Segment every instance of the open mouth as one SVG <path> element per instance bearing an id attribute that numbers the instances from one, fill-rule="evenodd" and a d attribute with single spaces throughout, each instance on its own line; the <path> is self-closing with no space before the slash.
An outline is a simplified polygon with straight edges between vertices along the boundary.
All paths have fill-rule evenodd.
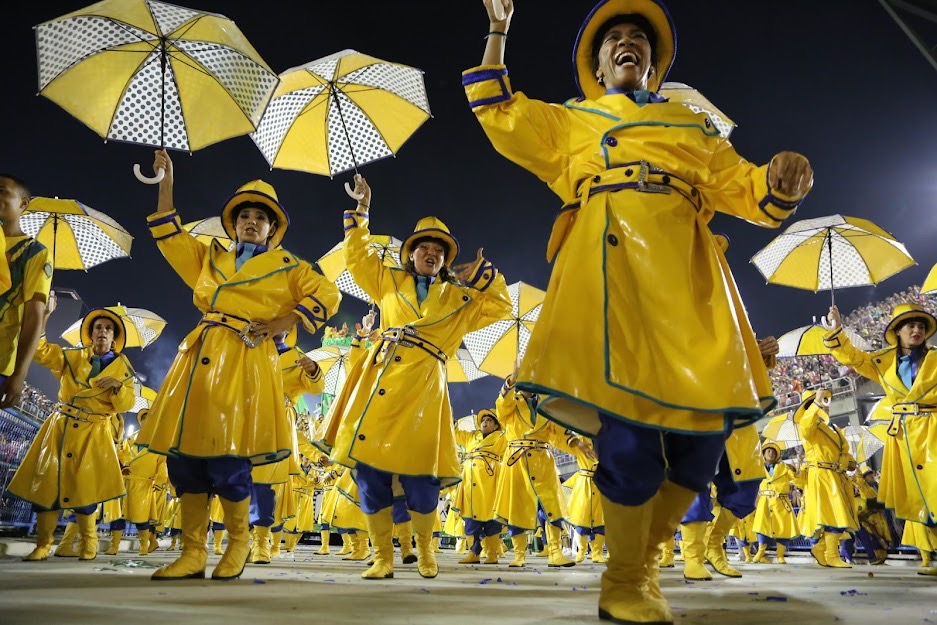
<path id="1" fill-rule="evenodd" d="M 615 63 L 620 66 L 632 65 L 637 66 L 640 59 L 634 52 L 626 51 L 619 54 L 615 57 Z"/>

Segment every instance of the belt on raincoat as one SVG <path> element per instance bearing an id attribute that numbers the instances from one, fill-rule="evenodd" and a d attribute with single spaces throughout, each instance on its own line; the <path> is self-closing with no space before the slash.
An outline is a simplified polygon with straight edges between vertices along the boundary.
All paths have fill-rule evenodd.
<path id="1" fill-rule="evenodd" d="M 818 468 L 836 471 L 839 471 L 840 467 L 839 463 L 835 462 L 817 462 L 816 465 Z"/>
<path id="2" fill-rule="evenodd" d="M 266 337 L 258 334 L 255 338 L 251 338 L 251 334 L 254 329 L 254 325 L 251 321 L 229 314 L 216 311 L 209 311 L 205 313 L 199 323 L 205 325 L 225 328 L 230 330 L 236 334 L 248 347 L 253 348 L 261 344 Z"/>
<path id="3" fill-rule="evenodd" d="M 423 350 L 444 364 L 448 361 L 448 355 L 441 349 L 429 341 L 419 336 L 416 330 L 410 327 L 391 327 L 382 332 L 381 336 L 381 340 L 391 342 L 404 347 L 416 347 Z"/>
<path id="4" fill-rule="evenodd" d="M 518 439 L 509 442 L 508 447 L 516 450 L 508 457 L 507 466 L 511 466 L 517 462 L 524 454 L 526 450 L 536 449 L 543 450 L 549 450 L 549 445 L 543 441 L 523 439 Z"/>
<path id="5" fill-rule="evenodd" d="M 777 496 L 777 492 L 773 490 L 760 490 L 758 493 L 759 495 L 767 497 L 775 497 Z"/>
<path id="6" fill-rule="evenodd" d="M 901 426 L 901 418 L 908 416 L 931 416 L 937 413 L 937 406 L 910 402 L 900 402 L 892 405 L 892 410 L 893 416 L 886 433 L 891 436 L 895 436 L 900 432 Z"/>
<path id="7" fill-rule="evenodd" d="M 579 474 L 589 478 L 594 478 L 595 472 L 595 470 L 589 469 L 580 469 L 576 472 Z"/>
<path id="8" fill-rule="evenodd" d="M 476 449 L 469 453 L 465 460 L 480 459 L 484 461 L 486 466 L 486 471 L 489 476 L 493 476 L 497 465 L 501 462 L 501 456 L 495 453 L 486 450 Z"/>
<path id="9" fill-rule="evenodd" d="M 93 422 L 106 421 L 110 419 L 111 415 L 99 413 L 94 413 L 73 405 L 64 403 L 60 403 L 55 407 L 58 412 L 72 419 L 87 422 Z"/>

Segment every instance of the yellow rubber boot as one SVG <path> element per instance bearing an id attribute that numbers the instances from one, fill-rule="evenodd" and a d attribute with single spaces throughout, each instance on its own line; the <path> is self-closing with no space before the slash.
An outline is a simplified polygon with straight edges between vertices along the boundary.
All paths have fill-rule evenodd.
<path id="1" fill-rule="evenodd" d="M 219 496 L 219 500 L 224 511 L 225 530 L 227 534 L 227 545 L 221 559 L 212 572 L 212 579 L 224 581 L 238 578 L 242 574 L 250 555 L 249 508 L 251 497 L 249 496 L 242 500 L 235 503 Z M 269 539 L 269 527 L 264 538 Z"/>
<path id="2" fill-rule="evenodd" d="M 756 554 L 752 559 L 752 563 L 765 563 L 766 556 L 767 544 L 760 543 Z"/>
<path id="3" fill-rule="evenodd" d="M 352 546 L 349 533 L 340 533 L 343 543 L 343 548 L 336 554 L 342 556 L 349 554 L 352 550 Z"/>
<path id="4" fill-rule="evenodd" d="M 464 551 L 467 553 L 473 552 L 473 547 L 475 543 L 475 536 L 465 536 L 463 543 L 464 547 Z"/>
<path id="5" fill-rule="evenodd" d="M 716 572 L 727 577 L 738 578 L 742 577 L 742 573 L 735 569 L 729 564 L 724 548 L 724 543 L 728 532 L 738 520 L 732 512 L 721 506 L 710 526 L 710 530 L 706 545 L 705 558 L 713 567 Z"/>
<path id="6" fill-rule="evenodd" d="M 394 577 L 393 516 L 393 507 L 388 507 L 374 514 L 366 514 L 368 529 L 374 552 L 374 560 L 370 567 L 361 574 L 363 579 L 388 579 Z"/>
<path id="7" fill-rule="evenodd" d="M 596 534 L 591 542 L 591 553 L 590 555 L 592 563 L 606 563 L 606 559 L 603 552 L 605 545 L 605 534 Z"/>
<path id="8" fill-rule="evenodd" d="M 694 522 L 683 525 L 684 565 L 684 579 L 695 581 L 707 581 L 713 578 L 704 565 L 705 551 L 706 547 L 705 536 L 708 524 L 707 522 Z"/>
<path id="9" fill-rule="evenodd" d="M 154 529 L 150 531 L 149 540 L 149 548 L 148 546 L 149 553 L 153 553 L 159 549 L 159 543 L 157 535 L 158 534 L 158 530 L 154 528 Z"/>
<path id="10" fill-rule="evenodd" d="M 466 552 L 466 547 L 465 543 L 466 541 L 464 537 L 459 537 L 461 538 L 457 538 L 454 551 L 455 554 L 460 554 Z"/>
<path id="11" fill-rule="evenodd" d="M 514 554 L 514 558 L 510 564 L 509 562 L 509 567 L 524 567 L 526 563 L 526 559 L 528 542 L 527 532 L 522 532 L 511 537 Z"/>
<path id="12" fill-rule="evenodd" d="M 937 576 L 937 567 L 931 565 L 931 553 L 927 550 L 920 550 L 920 554 L 922 559 L 922 566 L 917 569 L 917 574 L 928 576 Z"/>
<path id="13" fill-rule="evenodd" d="M 74 546 L 75 540 L 78 536 L 78 524 L 75 522 L 68 522 L 60 542 L 52 554 L 56 557 L 78 557 L 79 553 Z"/>
<path id="14" fill-rule="evenodd" d="M 412 522 L 409 521 L 395 525 L 400 546 L 401 559 L 404 564 L 411 564 L 416 563 L 418 559 L 413 549 Z"/>
<path id="15" fill-rule="evenodd" d="M 169 551 L 175 550 L 177 546 L 178 538 L 179 537 L 175 534 L 171 536 L 170 544 L 168 548 Z"/>
<path id="16" fill-rule="evenodd" d="M 154 572 L 150 579 L 158 581 L 181 579 L 204 579 L 208 552 L 206 544 L 209 519 L 209 497 L 207 493 L 187 493 L 180 496 L 181 528 L 181 547 L 182 553 L 178 559 Z"/>
<path id="17" fill-rule="evenodd" d="M 271 560 L 271 553 L 270 540 L 271 532 L 269 526 L 255 526 L 253 530 L 253 541 L 250 554 L 250 562 L 253 564 L 270 564 Z"/>
<path id="18" fill-rule="evenodd" d="M 290 534 L 290 538 L 288 544 L 288 550 L 290 553 L 294 552 L 302 538 L 304 534 L 300 533 L 296 533 L 294 534 Z"/>
<path id="19" fill-rule="evenodd" d="M 645 561 L 647 578 L 644 591 L 647 597 L 661 606 L 664 614 L 670 614 L 669 604 L 664 597 L 660 587 L 660 564 L 662 545 L 666 540 L 673 544 L 674 533 L 685 513 L 697 496 L 695 492 L 666 480 L 653 499 L 653 514 L 648 533 Z M 609 560 L 613 556 L 610 549 Z"/>
<path id="20" fill-rule="evenodd" d="M 370 556 L 371 552 L 369 546 L 368 532 L 358 531 L 351 535 L 352 547 L 352 552 L 342 560 L 355 561 L 360 561 L 367 560 Z"/>
<path id="21" fill-rule="evenodd" d="M 598 613 L 600 619 L 621 623 L 672 623 L 672 616 L 666 601 L 652 597 L 648 591 L 649 573 L 647 563 L 650 529 L 654 514 L 654 507 L 660 494 L 656 494 L 650 501 L 638 506 L 625 506 L 617 504 L 602 495 L 602 506 L 605 515 L 606 539 L 609 545 L 607 568 L 602 574 Z M 652 551 L 659 551 L 659 541 Z"/>
<path id="22" fill-rule="evenodd" d="M 487 555 L 482 563 L 487 565 L 498 564 L 499 562 L 500 546 L 501 543 L 500 534 L 495 534 L 490 536 L 486 536 L 483 541 L 487 546 Z"/>
<path id="23" fill-rule="evenodd" d="M 417 567 L 421 576 L 425 578 L 435 578 L 438 574 L 438 566 L 436 560 L 434 545 L 433 529 L 436 521 L 435 511 L 425 514 L 411 511 L 411 520 L 416 542 L 416 550 L 418 558 Z"/>
<path id="24" fill-rule="evenodd" d="M 275 532 L 271 532 L 271 549 L 270 554 L 271 558 L 279 557 L 281 554 L 282 530 Z"/>
<path id="25" fill-rule="evenodd" d="M 57 525 L 60 513 L 57 509 L 52 511 L 37 512 L 36 535 L 37 533 L 36 546 L 32 552 L 23 558 L 23 561 L 42 561 L 48 558 L 54 538 L 54 532 Z"/>
<path id="26" fill-rule="evenodd" d="M 827 560 L 825 550 L 825 532 L 821 529 L 816 537 L 816 543 L 811 547 L 810 552 L 815 559 L 818 565 L 825 567 L 830 566 Z"/>
<path id="27" fill-rule="evenodd" d="M 321 544 L 319 549 L 313 552 L 314 555 L 330 555 L 330 530 L 320 530 L 320 536 Z"/>
<path id="28" fill-rule="evenodd" d="M 105 555 L 116 555 L 118 554 L 123 532 L 122 530 L 111 530 L 110 535 L 111 535 L 109 548 L 105 553 Z"/>
<path id="29" fill-rule="evenodd" d="M 753 563 L 753 558 L 752 554 L 750 550 L 750 545 L 746 544 L 739 547 L 742 552 L 743 557 L 745 563 Z"/>
<path id="30" fill-rule="evenodd" d="M 675 555 L 674 542 L 671 538 L 670 540 L 666 540 L 662 543 L 661 548 L 662 554 L 659 563 L 659 568 L 674 568 L 674 557 Z"/>
<path id="31" fill-rule="evenodd" d="M 561 529 L 549 523 L 546 526 L 546 530 L 549 553 L 548 567 L 568 567 L 575 566 L 576 562 L 565 557 L 562 550 L 561 539 Z"/>
<path id="32" fill-rule="evenodd" d="M 840 539 L 845 534 L 841 533 L 835 534 L 831 532 L 824 532 L 824 538 L 825 554 L 827 566 L 835 568 L 853 568 L 841 559 L 839 552 L 839 547 Z"/>
<path id="33" fill-rule="evenodd" d="M 434 536 L 432 542 L 434 553 L 442 553 L 443 551 L 440 546 L 440 537 L 438 536 Z"/>
<path id="34" fill-rule="evenodd" d="M 151 533 L 150 530 L 138 530 L 138 536 L 139 548 L 138 555 L 142 557 L 148 555 L 149 551 L 150 542 L 149 538 Z"/>
<path id="35" fill-rule="evenodd" d="M 458 561 L 459 564 L 477 564 L 481 563 L 480 554 L 476 554 L 473 549 L 468 549 L 466 554 L 463 558 Z"/>
<path id="36" fill-rule="evenodd" d="M 577 545 L 578 547 L 575 559 L 575 563 L 580 563 L 584 561 L 586 553 L 589 547 L 589 543 L 588 536 L 578 534 L 577 539 Z"/>
<path id="37" fill-rule="evenodd" d="M 685 562 L 684 551 L 684 543 L 681 537 L 681 540 L 677 541 L 677 546 L 679 547 L 679 551 L 674 557 L 675 562 Z M 682 531 L 681 534 L 682 537 Z"/>
<path id="38" fill-rule="evenodd" d="M 97 533 L 97 516 L 96 512 L 89 515 L 76 514 L 80 538 L 79 551 L 79 560 L 84 561 L 95 560 L 97 553 L 98 540 Z"/>
<path id="39" fill-rule="evenodd" d="M 532 556 L 537 557 L 548 557 L 549 553 L 547 548 L 542 528 L 538 528 L 535 532 L 533 536 L 540 540 L 540 549 L 532 553 Z"/>
<path id="40" fill-rule="evenodd" d="M 779 564 L 786 564 L 785 554 L 786 552 L 786 547 L 782 544 L 779 541 L 776 545 L 776 562 Z"/>
<path id="41" fill-rule="evenodd" d="M 216 555 L 223 555 L 224 551 L 222 546 L 224 538 L 225 530 L 213 530 L 213 553 Z"/>

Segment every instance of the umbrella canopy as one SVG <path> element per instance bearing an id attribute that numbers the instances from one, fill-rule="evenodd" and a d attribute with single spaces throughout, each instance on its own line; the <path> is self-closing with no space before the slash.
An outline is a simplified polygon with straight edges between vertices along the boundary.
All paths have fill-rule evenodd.
<path id="1" fill-rule="evenodd" d="M 122 226 L 106 214 L 89 207 L 77 200 L 42 197 L 32 197 L 29 206 L 20 217 L 20 224 L 23 231 L 37 240 L 51 250 L 54 269 L 85 270 L 112 259 L 129 257 L 133 236 Z"/>
<path id="2" fill-rule="evenodd" d="M 262 59 L 233 21 L 224 16 L 152 0 L 106 0 L 35 26 L 40 94 L 52 100 L 107 140 L 193 151 L 214 143 L 255 130 L 280 78 Z"/>
<path id="3" fill-rule="evenodd" d="M 779 348 L 777 356 L 783 358 L 807 356 L 829 355 L 830 351 L 824 346 L 823 339 L 828 330 L 818 325 L 807 325 L 788 332 L 777 339 Z M 844 326 L 843 331 L 849 339 L 853 346 L 864 351 L 872 351 L 872 345 L 853 330 Z"/>
<path id="4" fill-rule="evenodd" d="M 337 396 L 346 380 L 350 363 L 349 358 L 350 347 L 338 345 L 331 345 L 312 350 L 306 354 L 319 365 L 323 372 L 325 380 L 323 394 Z"/>
<path id="5" fill-rule="evenodd" d="M 288 69 L 280 75 L 281 81 L 259 126 L 250 136 L 272 168 L 295 170 L 330 176 L 357 168 L 364 164 L 395 155 L 405 141 L 431 116 L 422 70 L 380 59 L 349 49 Z"/>
<path id="6" fill-rule="evenodd" d="M 127 334 L 125 347 L 138 347 L 142 349 L 151 344 L 158 338 L 168 322 L 158 315 L 148 310 L 139 308 L 131 308 L 118 304 L 119 305 L 104 307 L 119 316 L 123 321 Z M 79 319 L 63 332 L 61 337 L 70 344 L 74 346 L 81 346 L 80 330 L 82 319 Z"/>
<path id="7" fill-rule="evenodd" d="M 937 264 L 935 264 L 929 272 L 920 290 L 921 295 L 937 292 Z"/>
<path id="8" fill-rule="evenodd" d="M 754 256 L 751 261 L 768 282 L 812 291 L 829 290 L 835 304 L 834 288 L 839 288 L 874 285 L 916 263 L 904 246 L 890 233 L 868 220 L 840 215 L 823 217 L 795 222 Z"/>
<path id="9" fill-rule="evenodd" d="M 468 350 L 463 348 L 459 348 L 455 358 L 448 359 L 447 364 L 447 375 L 449 383 L 453 383 L 470 382 L 488 375 L 488 374 L 479 370 Z"/>
<path id="10" fill-rule="evenodd" d="M 792 420 L 790 414 L 785 413 L 771 418 L 765 426 L 761 433 L 761 436 L 771 441 L 781 443 L 784 448 L 795 447 L 803 444 L 797 425 Z"/>
<path id="11" fill-rule="evenodd" d="M 234 242 L 225 231 L 219 216 L 215 216 L 190 222 L 183 224 L 183 228 L 194 236 L 198 240 L 206 245 L 210 245 L 213 239 L 217 239 L 230 250 L 234 246 Z"/>
<path id="12" fill-rule="evenodd" d="M 134 384 L 135 402 L 133 407 L 126 412 L 138 413 L 140 410 L 149 409 L 156 397 L 157 391 L 144 385 L 138 380 L 134 379 Z"/>
<path id="13" fill-rule="evenodd" d="M 510 315 L 479 330 L 466 334 L 464 342 L 479 370 L 500 377 L 506 377 L 514 371 L 524 354 L 534 326 L 538 318 L 545 295 L 544 291 L 523 282 L 518 282 L 508 286 L 512 307 Z"/>
<path id="14" fill-rule="evenodd" d="M 682 104 L 697 113 L 703 112 L 709 116 L 723 137 L 728 138 L 736 126 L 735 122 L 733 121 L 706 98 L 698 91 L 688 85 L 678 82 L 664 82 L 658 91 L 660 95 L 666 97 L 668 101 Z"/>
<path id="15" fill-rule="evenodd" d="M 865 462 L 878 451 L 884 447 L 884 442 L 881 440 L 865 426 L 847 426 L 842 430 L 849 444 L 851 454 L 858 464 Z"/>
<path id="16" fill-rule="evenodd" d="M 351 275 L 347 270 L 343 253 L 343 242 L 341 241 L 316 261 L 325 278 L 335 283 L 339 290 L 360 300 L 371 303 L 370 298 L 364 290 L 355 283 Z M 381 259 L 385 266 L 397 268 L 401 268 L 400 252 L 401 240 L 389 235 L 370 235 L 369 240 L 369 253 L 374 253 Z"/>

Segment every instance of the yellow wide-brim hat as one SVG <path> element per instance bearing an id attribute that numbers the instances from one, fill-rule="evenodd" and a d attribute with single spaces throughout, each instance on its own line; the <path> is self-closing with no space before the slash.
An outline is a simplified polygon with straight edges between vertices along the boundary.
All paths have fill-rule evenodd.
<path id="1" fill-rule="evenodd" d="M 241 186 L 227 202 L 222 210 L 221 221 L 225 232 L 233 241 L 237 241 L 237 237 L 235 227 L 237 216 L 235 212 L 240 205 L 246 202 L 257 203 L 269 208 L 277 217 L 276 231 L 266 244 L 271 249 L 276 248 L 282 242 L 289 225 L 289 216 L 279 201 L 274 187 L 265 181 L 257 179 Z"/>
<path id="2" fill-rule="evenodd" d="M 499 421 L 495 412 L 489 409 L 481 409 L 475 416 L 475 425 L 477 430 L 481 430 L 481 422 L 483 417 L 487 416 L 492 418 L 498 424 L 500 429 L 501 425 Z"/>
<path id="3" fill-rule="evenodd" d="M 780 447 L 777 443 L 773 442 L 767 442 L 762 444 L 762 453 L 768 449 L 773 449 L 776 451 L 778 460 L 780 461 L 781 455 L 781 451 L 782 451 Z"/>
<path id="4" fill-rule="evenodd" d="M 890 345 L 898 345 L 898 338 L 895 329 L 898 324 L 905 320 L 915 318 L 919 318 L 926 322 L 927 326 L 925 338 L 925 342 L 931 338 L 937 331 L 937 319 L 918 304 L 903 303 L 896 306 L 893 311 L 892 317 L 884 331 L 884 337 L 886 342 Z"/>
<path id="5" fill-rule="evenodd" d="M 437 239 L 444 242 L 448 248 L 445 261 L 445 266 L 451 266 L 459 251 L 459 245 L 457 241 L 451 234 L 448 228 L 442 221 L 435 217 L 431 216 L 420 219 L 417 223 L 413 233 L 404 240 L 400 249 L 401 263 L 407 263 L 414 243 L 419 239 L 427 237 Z"/>
<path id="6" fill-rule="evenodd" d="M 648 89 L 656 92 L 664 81 L 675 59 L 677 44 L 675 27 L 669 12 L 659 0 L 601 0 L 593 9 L 582 24 L 574 46 L 573 59 L 577 85 L 581 93 L 587 98 L 593 100 L 605 95 L 605 88 L 599 84 L 593 69 L 592 48 L 599 29 L 610 19 L 617 16 L 636 14 L 645 18 L 655 30 L 656 43 L 654 52 L 656 60 L 655 71 L 648 81 Z"/>
<path id="7" fill-rule="evenodd" d="M 122 352 L 126 343 L 126 329 L 123 321 L 120 316 L 112 311 L 105 308 L 96 308 L 87 313 L 83 319 L 80 330 L 81 343 L 86 347 L 91 347 L 92 343 L 92 325 L 94 320 L 103 317 L 112 321 L 115 329 L 115 334 L 113 347 L 113 351 L 118 352 Z"/>

